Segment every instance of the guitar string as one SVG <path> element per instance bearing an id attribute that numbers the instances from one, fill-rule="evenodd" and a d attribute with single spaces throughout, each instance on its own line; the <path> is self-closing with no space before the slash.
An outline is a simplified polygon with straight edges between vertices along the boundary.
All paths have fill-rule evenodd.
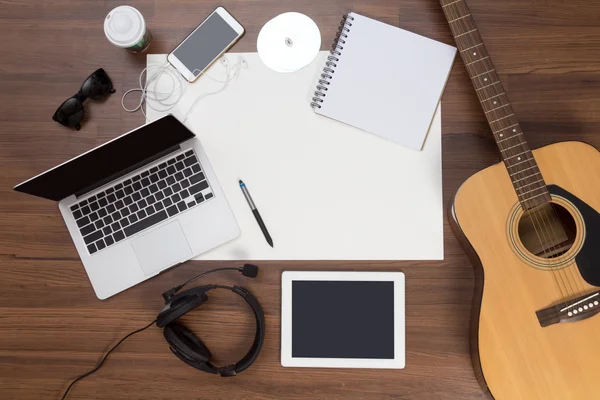
<path id="1" fill-rule="evenodd" d="M 557 243 L 558 236 L 550 223 L 546 224 L 543 216 L 540 211 L 543 206 L 537 206 L 529 211 L 532 224 L 536 233 L 537 238 L 543 252 L 544 263 L 547 269 L 554 275 L 557 285 L 561 288 L 561 285 L 556 277 L 557 274 L 568 296 L 577 293 L 579 290 L 577 282 L 570 269 L 557 269 L 549 256 L 550 252 L 555 245 L 547 247 L 546 243 Z M 498 141 L 498 145 L 507 166 L 508 171 L 518 165 L 511 165 L 510 159 L 518 156 L 526 145 L 526 143 L 521 142 L 517 145 L 506 148 L 502 143 Z M 517 180 L 526 182 L 532 175 L 526 174 L 524 170 L 536 168 L 539 172 L 539 168 L 533 157 L 523 156 L 528 158 L 521 162 L 528 168 L 524 169 L 520 167 L 516 174 Z M 520 202 L 524 204 L 540 194 L 532 195 L 520 194 L 519 191 L 525 186 L 515 184 L 515 190 Z M 494 111 L 494 116 L 487 116 L 494 119 L 496 115 L 503 118 Z M 522 130 L 517 121 L 517 125 L 522 135 Z M 486 71 L 494 68 L 485 67 Z M 527 147 L 526 152 L 531 152 Z M 561 295 L 566 299 L 561 290 Z M 487 96 L 485 89 L 483 93 Z M 553 209 L 552 205 L 547 206 Z M 520 149 L 515 149 L 515 147 L 520 147 Z M 501 82 L 498 78 L 497 82 Z M 512 132 L 516 132 L 515 128 Z"/>
<path id="2" fill-rule="evenodd" d="M 529 211 L 531 221 L 539 243 L 542 249 L 544 263 L 548 271 L 552 274 L 566 304 L 567 297 L 576 293 L 577 287 L 576 281 L 572 275 L 570 280 L 568 270 L 564 271 L 555 268 L 549 254 L 553 246 L 547 247 L 546 243 L 557 243 L 557 236 L 551 224 L 549 229 L 539 211 L 542 206 L 538 206 Z M 521 142 L 516 146 L 521 148 L 518 150 L 507 148 L 497 139 L 497 143 L 510 175 L 510 168 L 516 167 L 516 165 L 511 165 L 510 159 L 519 155 L 526 146 L 526 143 Z M 533 195 L 527 196 L 525 193 L 520 195 L 519 190 L 522 190 L 523 185 L 514 184 L 518 200 L 523 204 L 534 199 Z M 531 175 L 525 173 L 525 169 L 519 168 L 516 174 L 518 181 L 527 182 Z M 530 169 L 535 168 L 541 173 L 532 155 L 522 162 Z M 519 134 L 522 134 L 522 130 L 518 121 Z M 485 70 L 491 70 L 494 69 L 486 65 Z M 483 94 L 489 97 L 484 89 Z M 567 296 L 562 291 L 563 286 Z M 495 128 L 490 124 L 491 130 Z M 489 115 L 488 118 L 496 118 Z M 496 82 L 501 82 L 498 78 Z M 510 101 L 506 103 L 510 106 Z M 488 73 L 489 77 L 493 76 Z M 494 112 L 495 115 L 501 117 Z M 512 132 L 516 132 L 515 128 Z M 526 152 L 529 151 L 528 146 Z M 575 283 L 575 288 L 572 284 Z"/>
<path id="3" fill-rule="evenodd" d="M 545 247 L 541 241 L 539 234 L 537 231 L 536 222 L 545 237 L 548 233 L 548 237 L 552 237 L 554 245 L 550 246 L 547 250 L 556 249 L 559 245 L 558 240 L 558 236 L 555 231 L 547 211 L 548 208 L 557 222 L 561 223 L 556 210 L 552 203 L 545 203 L 546 207 L 539 206 L 532 209 L 530 213 L 535 220 L 532 219 L 532 224 L 543 250 Z M 572 262 L 567 264 L 568 265 L 557 270 L 557 274 L 560 276 L 561 280 L 565 286 L 565 290 L 569 291 L 564 283 L 564 277 L 571 287 L 572 291 L 574 286 L 570 285 L 572 281 L 577 291 L 581 290 L 582 294 L 585 295 L 586 282 L 577 268 L 576 263 Z M 445 14 L 452 30 L 452 24 L 449 22 L 455 22 L 464 19 L 464 16 L 460 17 L 457 15 L 452 16 L 452 19 L 448 18 L 448 14 L 452 14 L 451 9 L 446 10 L 447 6 L 461 0 L 457 0 L 449 4 L 442 4 Z M 550 270 L 552 273 L 557 284 L 562 293 L 562 290 L 554 273 L 556 267 L 550 266 Z M 536 166 L 541 176 L 541 171 L 535 162 L 533 157 L 529 160 L 525 160 L 528 162 L 534 161 L 534 165 L 529 167 L 528 169 L 534 169 Z M 548 254 L 544 249 L 544 258 L 548 261 L 548 265 L 553 264 L 547 254 Z M 533 200 L 533 196 L 523 199 L 523 203 Z M 468 33 L 470 32 L 477 31 L 476 26 L 471 30 L 467 29 L 463 30 Z M 513 182 L 518 193 L 519 189 L 514 180 Z M 520 170 L 518 176 L 522 176 L 523 170 Z M 572 271 L 574 265 L 575 267 L 575 272 Z M 503 150 L 499 142 L 498 146 Z M 543 230 L 540 221 L 542 221 L 543 225 Z M 520 130 L 522 135 L 522 130 L 518 124 Z M 479 44 L 484 44 L 481 40 Z M 495 111 L 493 109 L 487 112 Z M 460 25 L 464 25 L 461 21 Z M 565 297 L 565 305 L 567 304 Z M 487 70 L 483 73 L 487 73 Z M 506 152 L 509 149 L 505 149 Z M 525 176 L 526 179 L 529 176 Z M 547 229 L 549 225 L 550 229 Z M 492 69 L 490 72 L 495 70 Z M 563 275 L 563 271 L 564 269 L 564 276 Z M 516 146 L 523 145 L 520 144 Z"/>
<path id="4" fill-rule="evenodd" d="M 554 277 L 558 285 L 558 279 L 555 277 L 558 275 L 566 291 L 566 295 L 561 291 L 562 298 L 564 301 L 564 305 L 567 306 L 567 298 L 573 294 L 573 288 L 569 280 L 562 275 L 560 270 L 556 270 L 552 267 L 552 263 L 549 257 L 548 252 L 538 232 L 537 224 L 539 227 L 545 240 L 547 240 L 545 232 L 542 230 L 540 222 L 538 218 L 537 212 L 534 210 L 529 210 L 530 214 L 533 218 L 532 219 L 532 224 L 541 247 L 542 247 L 543 255 L 542 259 L 545 260 L 546 267 Z M 571 294 L 569 292 L 569 286 L 571 289 Z M 568 284 L 568 287 L 565 283 L 565 279 Z M 521 176 L 522 172 L 521 172 L 517 176 Z M 523 217 L 526 214 L 522 214 Z"/>
<path id="5" fill-rule="evenodd" d="M 558 237 L 550 220 L 546 211 L 548 208 L 555 212 L 556 221 L 561 222 L 553 207 L 552 203 L 545 203 L 535 207 L 530 210 L 530 214 L 535 216 L 538 223 L 541 221 L 540 228 L 544 234 L 544 237 L 548 236 L 551 240 L 549 243 L 555 243 L 548 248 L 548 252 L 558 248 Z M 566 280 L 571 288 L 573 294 L 579 293 L 580 287 L 575 277 L 569 267 L 565 267 L 557 269 L 557 273 L 563 276 L 563 271 Z M 545 257 L 549 260 L 549 268 L 556 269 L 553 265 L 554 264 L 549 257 Z M 529 198 L 524 197 L 523 202 L 530 201 L 535 197 L 531 196 Z M 536 162 L 532 155 L 530 160 L 526 160 L 529 162 Z M 538 165 L 537 163 L 530 167 L 532 168 Z M 547 186 L 543 188 L 547 190 Z M 541 226 L 543 223 L 543 229 Z"/>
<path id="6" fill-rule="evenodd" d="M 562 270 L 558 270 L 552 265 L 554 264 L 549 256 L 551 248 L 547 247 L 546 243 L 550 243 L 551 237 L 557 235 L 550 232 L 539 212 L 534 208 L 530 213 L 531 222 L 543 252 L 543 262 L 549 272 L 553 274 L 556 282 L 560 289 L 564 288 L 565 292 L 569 295 L 575 293 L 574 280 L 569 278 L 568 274 L 564 274 Z M 499 141 L 498 145 L 502 153 L 503 158 L 508 168 L 516 167 L 516 165 L 511 165 L 510 159 L 519 155 L 521 150 L 527 146 L 524 142 L 514 146 L 507 148 Z M 522 162 L 529 168 L 523 169 L 522 167 L 517 170 L 517 181 L 526 181 L 531 175 L 525 174 L 525 170 L 536 168 L 535 159 L 528 158 Z M 527 196 L 524 194 L 521 196 L 520 190 L 523 190 L 523 185 L 515 184 L 517 197 L 524 197 L 518 201 L 525 203 L 533 199 L 533 195 Z M 497 112 L 488 116 L 491 118 L 501 117 Z M 519 133 L 522 134 L 522 130 L 519 124 Z M 485 66 L 486 71 L 491 67 Z M 521 147 L 515 151 L 514 147 Z M 561 289 L 561 296 L 565 297 Z M 482 92 L 487 96 L 486 90 Z M 557 282 L 559 277 L 561 282 Z M 489 72 L 487 76 L 491 77 Z M 498 78 L 497 82 L 501 82 Z M 516 132 L 515 128 L 512 132 Z"/>
<path id="7" fill-rule="evenodd" d="M 450 14 L 448 21 L 452 21 L 456 23 L 461 28 L 466 32 L 471 31 L 475 31 L 477 30 L 476 26 L 472 27 L 467 27 L 465 21 L 463 21 L 463 18 L 459 18 L 458 19 L 459 15 L 451 15 L 453 12 L 452 7 L 444 11 L 445 13 Z M 550 265 L 550 262 L 547 251 L 541 239 L 539 231 L 538 232 L 538 225 L 541 231 L 541 225 L 539 220 L 536 215 L 535 222 L 532 219 L 532 224 L 537 237 L 544 252 L 544 259 L 547 260 L 548 266 Z M 561 293 L 561 297 L 566 298 L 563 292 L 561 285 L 558 281 L 558 279 L 555 274 L 553 268 L 548 268 L 552 274 L 559 289 Z M 568 288 L 566 284 L 563 276 L 559 271 L 559 276 L 563 286 L 566 292 L 568 293 Z M 501 151 L 503 151 L 502 145 L 497 141 L 498 145 Z M 519 170 L 519 178 L 523 177 L 523 172 Z M 450 29 L 454 32 L 453 25 L 449 22 Z M 478 41 L 483 44 L 482 40 Z M 485 68 L 486 71 L 491 69 Z M 481 101 L 482 105 L 483 108 L 483 101 Z M 456 39 L 457 34 L 455 34 Z M 483 48 L 486 50 L 487 54 L 487 49 Z M 498 78 L 498 82 L 500 82 L 499 80 Z M 475 28 L 475 30 L 472 29 Z M 527 160 L 530 161 L 532 160 Z M 571 289 L 572 291 L 572 286 Z M 569 283 L 570 286 L 570 282 Z"/>
<path id="8" fill-rule="evenodd" d="M 463 19 L 458 19 L 458 15 L 452 15 L 453 13 L 452 7 L 447 10 L 444 10 L 445 13 L 451 14 L 450 18 L 446 18 L 450 21 L 458 21 L 457 24 L 464 32 L 471 31 L 470 27 L 466 27 L 466 23 L 461 20 Z M 552 270 L 550 270 L 561 293 L 561 297 L 565 298 L 562 288 Z M 532 221 L 532 224 L 536 233 L 538 240 L 541 245 L 541 239 L 538 231 L 535 225 L 534 221 Z M 455 36 L 458 34 L 455 34 L 452 23 L 449 23 L 450 29 L 454 32 L 452 32 Z M 562 276 L 560 276 L 563 285 L 566 291 L 568 291 Z M 498 145 L 502 151 L 502 147 L 499 142 Z M 485 68 L 486 72 L 490 68 Z M 482 40 L 478 41 L 483 44 Z M 482 105 L 483 108 L 483 101 L 481 101 Z M 459 45 L 457 38 L 457 45 Z"/>
<path id="9" fill-rule="evenodd" d="M 556 233 L 548 215 L 545 211 L 543 207 L 537 207 L 537 209 L 531 210 L 531 215 L 536 219 L 531 221 L 541 246 L 544 250 L 545 247 L 542 242 L 536 227 L 536 221 L 545 238 L 547 232 L 548 237 L 554 237 L 554 243 L 557 243 L 557 239 L 558 237 Z M 580 273 L 576 270 L 574 275 L 572 269 L 573 264 L 572 264 L 558 270 L 558 275 L 560 276 L 561 280 L 565 286 L 565 290 L 569 291 L 568 290 L 564 282 L 564 277 L 561 270 L 564 269 L 567 281 L 572 289 L 571 280 L 572 280 L 578 291 L 580 282 L 583 286 L 583 291 L 585 291 L 585 282 L 582 277 Z M 554 207 L 550 203 L 546 208 L 550 207 L 550 209 L 554 215 L 555 219 L 560 222 L 558 215 Z M 552 264 L 549 259 L 547 251 L 544 251 L 544 258 L 548 261 L 548 265 Z M 532 200 L 533 196 L 529 196 L 531 197 L 523 199 L 523 202 L 530 201 Z M 458 19 L 455 15 L 452 19 L 448 19 L 448 21 L 457 21 Z M 549 250 L 559 245 L 557 244 L 550 246 Z M 527 169 L 531 169 L 538 166 L 535 164 Z M 522 177 L 523 170 L 519 171 L 519 176 Z M 542 230 L 542 224 L 540 224 L 540 219 L 545 227 Z M 554 267 L 550 267 L 550 271 L 554 272 Z M 561 290 L 560 285 L 555 277 L 557 284 Z M 532 159 L 526 161 L 530 162 L 536 160 L 532 158 Z M 519 186 L 515 184 L 516 189 Z M 548 230 L 548 226 L 550 226 L 550 231 Z M 569 281 L 569 275 L 572 278 Z M 498 144 L 501 149 L 502 150 L 501 146 L 502 145 Z M 526 179 L 529 176 L 525 176 Z M 548 224 L 545 224 L 547 220 Z"/>
<path id="10" fill-rule="evenodd" d="M 567 263 L 562 269 L 569 273 L 575 284 L 578 294 L 584 295 L 586 290 L 586 284 L 582 277 L 581 273 L 577 269 L 574 273 L 572 269 L 573 266 L 577 267 L 576 263 Z M 552 213 L 554 218 L 560 223 L 560 219 L 556 210 L 551 204 L 549 208 Z M 549 225 L 551 225 L 550 218 L 547 213 L 542 214 L 545 216 L 547 221 Z"/>
<path id="11" fill-rule="evenodd" d="M 585 295 L 586 291 L 587 282 L 583 279 L 582 275 L 578 269 L 576 262 L 570 262 L 563 268 L 566 270 L 568 269 L 572 276 L 573 280 L 577 282 L 577 287 L 581 289 L 581 295 Z M 553 206 L 550 209 L 557 221 L 561 221 L 556 210 Z M 546 216 L 549 221 L 549 218 L 546 214 Z M 574 273 L 572 269 L 575 269 Z"/>
<path id="12" fill-rule="evenodd" d="M 553 246 L 547 247 L 544 243 L 551 243 L 552 236 L 557 237 L 554 231 L 550 232 L 538 210 L 543 206 L 539 205 L 528 211 L 539 243 L 542 249 L 544 263 L 548 271 L 552 273 L 559 287 L 560 285 L 556 276 L 558 276 L 564 287 L 567 297 L 561 291 L 565 304 L 568 297 L 576 293 L 572 283 L 568 275 L 563 274 L 561 270 L 554 267 L 551 259 L 549 253 Z M 519 168 L 516 174 L 517 180 L 526 182 L 531 175 L 524 172 L 528 169 L 536 168 L 541 173 L 533 155 L 522 162 L 527 168 Z M 498 146 L 502 153 L 503 158 L 510 175 L 510 168 L 514 168 L 516 165 L 510 165 L 509 159 L 518 155 L 521 150 L 517 150 L 505 148 L 501 142 L 497 142 Z M 514 184 L 518 200 L 523 204 L 530 201 L 538 195 L 529 195 L 531 196 L 522 195 L 519 199 L 519 190 L 522 190 L 523 185 Z M 521 142 L 518 147 L 525 147 L 527 143 Z M 519 134 L 522 134 L 521 126 L 517 123 L 519 130 Z M 513 133 L 517 130 L 513 128 Z"/>
<path id="13" fill-rule="evenodd" d="M 531 210 L 531 214 L 535 214 L 539 223 L 540 219 L 544 226 L 544 231 L 548 232 L 548 236 L 552 238 L 553 245 L 549 247 L 549 251 L 553 250 L 558 250 L 560 244 L 558 239 L 558 235 L 555 230 L 547 211 L 549 210 L 553 213 L 554 220 L 561 224 L 561 221 L 552 203 L 546 203 L 535 207 Z M 562 275 L 563 271 L 567 281 L 575 294 L 584 293 L 585 291 L 585 285 L 582 285 L 583 281 L 577 270 L 574 274 L 571 268 L 573 266 L 568 264 L 565 266 L 558 269 L 558 273 Z M 535 159 L 531 153 L 531 159 L 525 161 L 535 162 Z M 528 200 L 526 197 L 523 201 L 530 201 L 534 197 L 530 196 Z M 529 168 L 537 167 L 537 162 L 535 164 Z M 541 176 L 541 172 L 538 165 L 538 170 Z M 547 190 L 547 186 L 543 187 Z M 557 267 L 549 267 L 553 269 Z M 515 155 L 510 156 L 514 157 Z"/>
<path id="14" fill-rule="evenodd" d="M 552 203 L 547 203 L 542 205 L 538 206 L 532 210 L 532 214 L 536 214 L 536 216 L 539 216 L 538 222 L 540 219 L 544 225 L 544 229 L 548 232 L 549 231 L 546 223 L 546 219 L 548 221 L 548 225 L 550 225 L 550 229 L 553 242 L 551 243 L 558 243 L 558 236 L 555 232 L 545 210 L 542 210 L 542 207 L 553 209 Z M 565 267 L 557 269 L 557 273 L 562 274 L 563 270 L 567 281 L 571 287 L 574 295 L 578 294 L 579 288 L 577 281 L 567 265 Z M 557 244 L 549 247 L 549 251 L 554 248 L 555 248 L 559 245 Z M 550 268 L 556 269 L 556 267 L 550 266 Z M 557 219 L 558 221 L 558 217 L 556 214 Z"/>

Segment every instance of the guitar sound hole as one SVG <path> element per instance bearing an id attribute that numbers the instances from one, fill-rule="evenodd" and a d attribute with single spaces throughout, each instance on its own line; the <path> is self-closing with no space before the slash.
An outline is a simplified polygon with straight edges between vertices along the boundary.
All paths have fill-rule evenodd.
<path id="1" fill-rule="evenodd" d="M 573 245 L 577 232 L 576 223 L 570 212 L 559 204 L 551 203 L 546 203 L 528 211 L 524 212 L 519 221 L 518 228 L 518 233 L 524 247 L 530 252 L 538 257 L 547 258 L 555 258 L 567 252 Z"/>

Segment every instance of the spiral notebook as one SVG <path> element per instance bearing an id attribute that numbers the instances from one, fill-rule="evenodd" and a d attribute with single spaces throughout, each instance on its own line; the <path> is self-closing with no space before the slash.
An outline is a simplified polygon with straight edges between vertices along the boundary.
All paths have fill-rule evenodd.
<path id="1" fill-rule="evenodd" d="M 449 74 L 456 52 L 456 48 L 352 12 L 343 18 L 332 48 L 319 78 L 311 105 L 317 113 L 372 133 L 405 146 L 418 150 L 422 148 Z"/>

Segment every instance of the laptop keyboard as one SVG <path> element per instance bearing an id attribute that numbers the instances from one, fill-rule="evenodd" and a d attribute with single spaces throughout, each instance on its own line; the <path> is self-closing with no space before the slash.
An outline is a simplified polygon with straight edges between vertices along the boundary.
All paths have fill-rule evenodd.
<path id="1" fill-rule="evenodd" d="M 90 254 L 111 246 L 139 232 L 212 198 L 213 194 L 193 149 L 173 157 L 126 180 L 70 207 L 72 213 Z"/>

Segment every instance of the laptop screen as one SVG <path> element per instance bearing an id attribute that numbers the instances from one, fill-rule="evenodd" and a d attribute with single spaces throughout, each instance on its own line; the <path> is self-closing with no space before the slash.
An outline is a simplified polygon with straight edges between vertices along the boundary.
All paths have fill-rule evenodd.
<path id="1" fill-rule="evenodd" d="M 13 188 L 17 191 L 57 201 L 61 200 L 71 195 L 89 191 L 105 184 L 158 158 L 175 150 L 177 145 L 196 136 L 174 117 L 169 115 L 121 136 L 22 183 Z"/>

